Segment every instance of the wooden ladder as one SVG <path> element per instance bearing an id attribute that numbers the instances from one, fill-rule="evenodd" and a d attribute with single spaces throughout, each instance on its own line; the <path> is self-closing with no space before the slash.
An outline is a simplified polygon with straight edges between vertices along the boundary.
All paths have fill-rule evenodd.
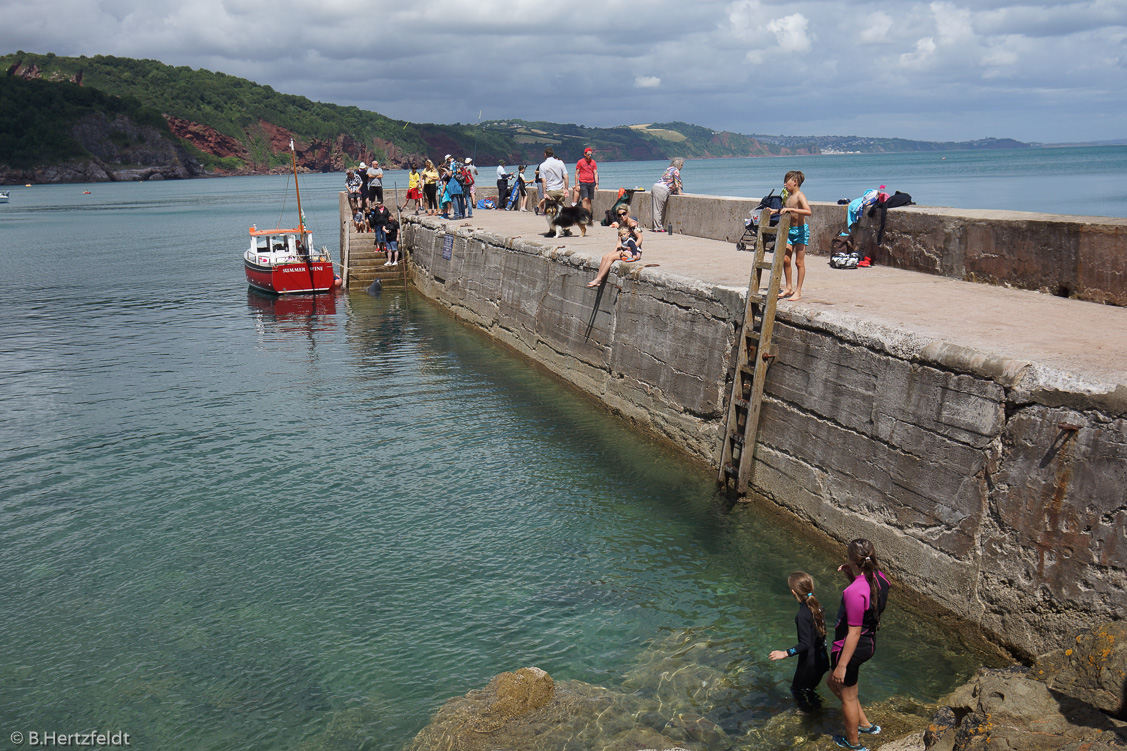
<path id="1" fill-rule="evenodd" d="M 718 483 L 727 487 L 734 482 L 737 494 L 746 494 L 751 478 L 759 418 L 767 369 L 776 355 L 772 340 L 787 234 L 790 222 L 789 214 L 781 214 L 777 226 L 770 227 L 771 210 L 765 208 L 761 213 L 756 239 L 754 260 L 746 300 L 744 319 L 741 331 L 724 431 L 723 446 Z M 766 260 L 766 241 L 772 237 L 776 240 L 773 260 Z M 761 294 L 762 276 L 766 270 L 769 274 L 766 293 Z"/>

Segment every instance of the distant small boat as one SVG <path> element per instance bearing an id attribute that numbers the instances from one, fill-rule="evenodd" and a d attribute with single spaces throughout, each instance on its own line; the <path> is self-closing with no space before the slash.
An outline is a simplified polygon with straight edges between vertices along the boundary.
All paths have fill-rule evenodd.
<path id="1" fill-rule="evenodd" d="M 259 230 L 254 224 L 250 228 L 250 246 L 244 253 L 244 267 L 248 284 L 256 289 L 275 294 L 314 293 L 330 291 L 336 283 L 331 256 L 326 248 L 314 249 L 312 232 L 307 231 L 300 201 L 300 192 L 297 182 L 296 155 L 292 139 L 291 149 L 299 222 L 297 228 Z"/>
<path id="2" fill-rule="evenodd" d="M 0 194 L 0 203 L 8 203 L 10 196 L 10 192 L 6 191 L 2 191 Z"/>
<path id="3" fill-rule="evenodd" d="M 82 192 L 84 193 L 82 194 L 87 195 L 92 193 L 92 192 L 88 190 L 86 190 Z"/>

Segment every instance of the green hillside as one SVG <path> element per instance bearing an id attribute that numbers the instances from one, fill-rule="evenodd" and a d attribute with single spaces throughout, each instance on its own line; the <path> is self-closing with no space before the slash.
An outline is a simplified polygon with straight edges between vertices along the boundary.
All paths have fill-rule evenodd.
<path id="1" fill-rule="evenodd" d="M 53 163 L 90 156 L 89 152 L 73 135 L 74 125 L 92 113 L 102 113 L 111 119 L 122 114 L 137 124 L 151 127 L 171 136 L 167 123 L 158 111 L 145 107 L 136 98 L 110 96 L 98 90 L 66 82 L 60 83 L 4 77 L 0 79 L 0 163 L 17 168 L 26 168 L 45 163 Z"/>
<path id="2" fill-rule="evenodd" d="M 301 156 L 305 167 L 318 170 L 339 169 L 373 157 L 390 164 L 402 164 L 451 152 L 460 156 L 475 154 L 481 163 L 540 161 L 544 145 L 553 145 L 565 157 L 579 156 L 584 146 L 594 146 L 603 160 L 660 159 L 676 155 L 688 157 L 714 157 L 790 153 L 786 147 L 761 143 L 753 138 L 680 123 L 600 128 L 515 120 L 466 125 L 416 124 L 391 119 L 376 113 L 276 92 L 270 87 L 222 73 L 166 65 L 157 61 L 104 56 L 69 57 L 21 52 L 0 56 L 7 78 L 20 77 L 69 85 L 76 80 L 84 90 L 96 90 L 112 96 L 130 98 L 169 117 L 205 128 L 208 134 L 176 132 L 201 152 L 201 161 L 212 167 L 259 170 L 281 165 L 285 158 L 271 137 L 281 130 L 309 146 Z M 73 155 L 75 150 L 57 149 L 56 156 Z"/>
<path id="3" fill-rule="evenodd" d="M 544 146 L 552 146 L 564 160 L 577 159 L 586 145 L 595 148 L 600 161 L 762 156 L 830 151 L 911 151 L 941 148 L 984 148 L 1022 144 L 1008 140 L 953 144 L 852 137 L 749 136 L 680 122 L 654 123 L 606 128 L 520 120 L 498 120 L 469 125 L 408 123 L 354 107 L 317 102 L 219 72 L 166 65 L 158 61 L 104 56 L 68 57 L 20 52 L 0 56 L 4 86 L 0 91 L 0 168 L 29 169 L 86 158 L 94 151 L 105 164 L 128 159 L 127 152 L 108 154 L 105 143 L 122 140 L 130 128 L 119 119 L 113 127 L 91 135 L 88 115 L 95 113 L 157 127 L 174 151 L 196 166 L 191 169 L 233 174 L 257 173 L 284 168 L 289 162 L 288 142 L 295 140 L 299 165 L 313 171 L 337 171 L 375 158 L 389 166 L 402 166 L 449 153 L 459 157 L 474 155 L 480 164 L 540 162 Z M 75 137 L 79 120 L 85 122 L 84 139 Z"/>

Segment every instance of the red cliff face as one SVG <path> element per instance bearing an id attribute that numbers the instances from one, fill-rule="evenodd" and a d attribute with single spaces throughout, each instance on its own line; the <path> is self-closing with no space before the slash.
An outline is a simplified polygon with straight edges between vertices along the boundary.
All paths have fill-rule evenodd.
<path id="1" fill-rule="evenodd" d="M 273 171 L 260 164 L 255 164 L 247 144 L 260 143 L 272 153 L 288 155 L 290 139 L 293 139 L 298 169 L 316 172 L 342 171 L 360 161 L 371 162 L 376 159 L 388 168 L 402 168 L 411 163 L 422 165 L 424 156 L 406 153 L 393 143 L 375 138 L 370 145 L 361 143 L 349 135 L 341 134 L 330 140 L 320 139 L 302 140 L 287 129 L 262 120 L 246 128 L 246 141 L 241 141 L 221 133 L 212 128 L 180 118 L 165 115 L 173 134 L 204 152 L 222 158 L 234 157 L 242 161 L 245 166 L 239 173 L 250 174 Z"/>
<path id="2" fill-rule="evenodd" d="M 247 161 L 249 156 L 246 149 L 240 142 L 209 127 L 176 117 L 165 115 L 166 119 L 173 133 L 177 137 L 187 141 L 197 148 L 204 152 L 221 158 L 232 157 Z"/>

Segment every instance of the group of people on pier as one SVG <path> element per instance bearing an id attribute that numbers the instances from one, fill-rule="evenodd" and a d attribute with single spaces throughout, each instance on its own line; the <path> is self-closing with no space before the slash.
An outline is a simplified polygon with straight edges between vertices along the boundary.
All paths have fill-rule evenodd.
<path id="1" fill-rule="evenodd" d="M 421 169 L 412 164 L 409 171 L 406 199 L 398 212 L 413 209 L 415 213 L 455 220 L 472 217 L 477 198 L 478 169 L 469 156 L 460 160 L 447 153 L 437 167 L 429 158 Z M 575 166 L 575 183 L 572 187 L 567 165 L 549 147 L 544 150 L 544 161 L 536 166 L 532 180 L 539 194 L 533 212 L 539 214 L 547 210 L 550 201 L 561 207 L 568 202 L 585 210 L 590 224 L 593 203 L 599 184 L 599 172 L 592 148 L 587 147 Z M 791 214 L 783 267 L 786 287 L 779 294 L 780 299 L 801 300 L 805 271 L 805 251 L 810 241 L 809 218 L 813 213 L 801 188 L 805 178 L 801 172 L 791 170 L 784 178 L 784 205 L 777 212 Z M 376 232 L 379 245 L 389 223 L 384 216 L 382 170 L 374 159 L 370 165 L 360 162 L 358 170 L 347 170 L 346 187 L 357 230 Z M 615 248 L 602 256 L 597 274 L 587 287 L 596 288 L 603 284 L 616 261 L 635 262 L 641 259 L 643 234 L 639 221 L 629 215 L 629 203 L 618 202 L 611 211 L 610 226 L 618 231 Z M 681 174 L 685 160 L 674 158 L 651 189 L 651 231 L 659 233 L 672 231 L 665 220 L 669 196 L 683 194 Z M 497 169 L 497 200 L 490 208 L 527 212 L 529 200 L 527 165 L 520 164 L 514 173 L 507 172 L 505 162 L 500 160 Z"/>

